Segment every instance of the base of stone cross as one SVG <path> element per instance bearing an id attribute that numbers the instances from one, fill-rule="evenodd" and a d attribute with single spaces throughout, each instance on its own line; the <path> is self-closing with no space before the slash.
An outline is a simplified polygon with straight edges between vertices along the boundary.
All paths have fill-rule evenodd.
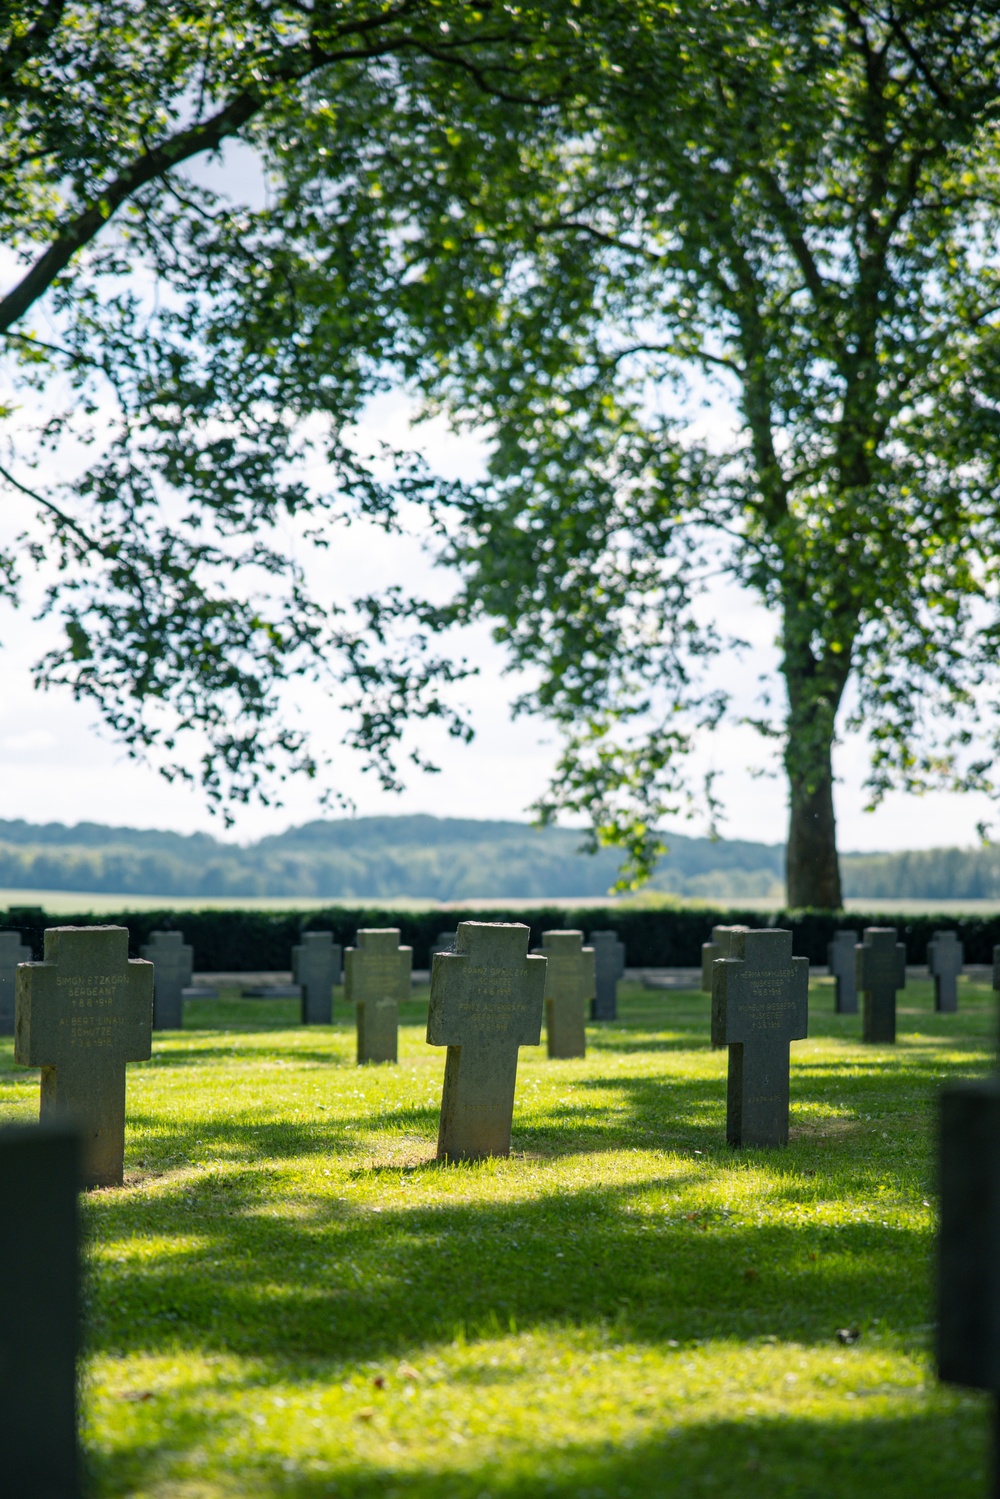
<path id="1" fill-rule="evenodd" d="M 894 1044 L 896 1040 L 896 1008 L 895 999 L 889 1000 L 881 998 L 873 999 L 866 995 L 862 1002 L 863 1025 L 862 1030 L 862 1042 L 870 1044 Z"/>

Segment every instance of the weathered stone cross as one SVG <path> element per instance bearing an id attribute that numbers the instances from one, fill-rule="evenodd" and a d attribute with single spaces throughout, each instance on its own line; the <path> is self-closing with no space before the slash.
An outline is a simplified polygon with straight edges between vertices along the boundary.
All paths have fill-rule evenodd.
<path id="1" fill-rule="evenodd" d="M 330 1024 L 332 1019 L 332 988 L 341 981 L 342 959 L 342 946 L 333 943 L 331 931 L 308 931 L 301 934 L 301 942 L 292 948 L 292 970 L 294 982 L 301 987 L 301 1020 L 303 1024 Z"/>
<path id="2" fill-rule="evenodd" d="M 20 966 L 17 974 L 15 1060 L 22 1065 L 41 1068 L 41 1120 L 68 1117 L 79 1127 L 82 1136 L 84 1181 L 88 1187 L 121 1185 L 123 1179 L 126 1063 L 150 1058 L 154 969 L 150 962 L 128 959 L 128 930 L 122 926 L 49 928 L 44 935 L 44 961 Z"/>
<path id="3" fill-rule="evenodd" d="M 151 931 L 149 942 L 140 948 L 140 956 L 153 964 L 154 976 L 153 1029 L 181 1029 L 183 1022 L 183 989 L 191 984 L 193 971 L 193 947 L 184 943 L 181 931 Z"/>
<path id="4" fill-rule="evenodd" d="M 935 1010 L 944 1013 L 955 1013 L 958 1008 L 957 980 L 964 964 L 964 947 L 953 931 L 939 931 L 934 933 L 928 947 L 928 965 L 935 982 Z"/>
<path id="5" fill-rule="evenodd" d="M 906 950 L 904 945 L 896 942 L 896 928 L 864 928 L 863 942 L 855 947 L 857 986 L 863 993 L 863 1017 L 862 1040 L 871 1043 L 894 1043 L 896 1038 L 896 991 L 905 987 L 906 979 L 905 968 Z"/>
<path id="6" fill-rule="evenodd" d="M 16 931 L 1 931 L 0 936 L 0 1035 L 13 1035 L 15 1028 L 15 987 L 17 965 L 31 960 L 33 950 L 21 942 L 21 934 Z"/>
<path id="7" fill-rule="evenodd" d="M 617 1017 L 617 986 L 624 973 L 625 961 L 625 947 L 614 931 L 596 931 L 588 934 L 588 942 L 594 948 L 596 972 L 596 990 L 591 1009 L 591 1019 L 601 1021 L 614 1021 Z"/>
<path id="8" fill-rule="evenodd" d="M 397 1061 L 399 1003 L 409 998 L 412 966 L 412 947 L 400 946 L 400 929 L 364 929 L 357 932 L 357 947 L 345 950 L 345 996 L 356 1007 L 357 1061 L 381 1063 Z"/>
<path id="9" fill-rule="evenodd" d="M 835 931 L 833 939 L 828 945 L 828 958 L 830 974 L 835 977 L 835 1011 L 840 1014 L 856 1014 L 858 1010 L 855 949 L 857 944 L 857 934 L 850 930 Z"/>
<path id="10" fill-rule="evenodd" d="M 586 1054 L 585 1024 L 588 1003 L 594 996 L 596 984 L 594 948 L 583 947 L 583 932 L 568 930 L 553 930 L 542 933 L 542 948 L 535 951 L 547 959 L 544 996 L 548 1055 L 554 1059 L 582 1057 Z"/>
<path id="11" fill-rule="evenodd" d="M 778 1146 L 788 1144 L 790 1041 L 807 1037 L 809 959 L 792 957 L 792 933 L 780 929 L 734 932 L 730 939 L 730 956 L 716 961 L 713 969 L 712 1042 L 729 1046 L 727 1114 L 727 1141 L 736 1146 Z"/>
<path id="12" fill-rule="evenodd" d="M 547 959 L 527 953 L 530 929 L 522 924 L 464 922 L 459 925 L 455 953 L 437 953 L 433 961 L 427 1043 L 448 1046 L 438 1142 L 438 1159 L 457 1160 L 509 1155 L 519 1046 L 539 1044 Z"/>

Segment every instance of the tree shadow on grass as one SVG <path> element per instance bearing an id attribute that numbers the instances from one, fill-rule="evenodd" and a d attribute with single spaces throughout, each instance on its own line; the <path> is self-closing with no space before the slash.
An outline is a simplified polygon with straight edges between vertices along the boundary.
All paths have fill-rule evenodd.
<path id="1" fill-rule="evenodd" d="M 666 1411 L 645 1439 L 623 1447 L 607 1442 L 517 1445 L 500 1460 L 446 1468 L 395 1466 L 357 1457 L 347 1464 L 296 1463 L 262 1451 L 254 1470 L 254 1493 L 265 1499 L 326 1499 L 334 1493 L 341 1499 L 687 1499 L 691 1496 L 731 1496 L 738 1499 L 855 1499 L 874 1488 L 882 1499 L 952 1499 L 956 1495 L 985 1495 L 988 1460 L 985 1416 L 972 1404 L 958 1414 L 946 1399 L 926 1413 L 835 1420 L 800 1417 L 672 1423 Z M 95 1478 L 120 1482 L 130 1473 L 137 1484 L 173 1453 L 137 1441 L 132 1448 L 94 1459 Z M 392 1430 L 391 1414 L 379 1423 L 389 1440 Z"/>
<path id="2" fill-rule="evenodd" d="M 621 1336 L 652 1342 L 769 1335 L 800 1342 L 833 1344 L 836 1328 L 886 1319 L 895 1328 L 926 1322 L 929 1231 L 859 1222 L 753 1221 L 710 1206 L 687 1212 L 681 1194 L 696 1174 L 648 1179 L 634 1185 L 604 1184 L 517 1201 L 415 1201 L 376 1212 L 343 1196 L 302 1188 L 284 1199 L 274 1195 L 274 1174 L 255 1166 L 175 1183 L 142 1201 L 104 1193 L 88 1201 L 88 1236 L 104 1245 L 107 1256 L 92 1274 L 88 1338 L 91 1351 L 115 1355 L 165 1353 L 174 1348 L 226 1351 L 291 1365 L 302 1360 L 353 1361 L 406 1353 L 466 1331 L 614 1323 Z M 651 1186 L 663 1194 L 656 1210 L 647 1201 Z M 775 1179 L 770 1196 L 780 1201 L 783 1183 Z"/>

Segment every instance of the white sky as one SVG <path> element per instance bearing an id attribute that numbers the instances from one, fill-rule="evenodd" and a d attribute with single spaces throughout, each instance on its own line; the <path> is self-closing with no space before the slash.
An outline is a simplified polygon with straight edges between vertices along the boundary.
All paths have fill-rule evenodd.
<path id="1" fill-rule="evenodd" d="M 91 821 L 188 831 L 203 830 L 245 841 L 322 814 L 308 785 L 289 786 L 281 808 L 244 808 L 228 835 L 198 792 L 165 782 L 153 769 L 132 763 L 96 723 L 94 709 L 74 703 L 67 691 L 34 692 L 29 667 L 50 641 L 49 627 L 33 622 L 30 608 L 16 613 L 0 604 L 0 665 L 4 690 L 0 697 L 0 818 L 66 822 Z M 420 745 L 442 764 L 440 776 L 413 775 L 403 795 L 382 794 L 375 780 L 345 760 L 336 779 L 363 815 L 424 812 L 447 816 L 521 819 L 544 788 L 557 753 L 556 736 L 543 722 L 510 719 L 509 704 L 521 689 L 517 678 L 503 676 L 504 656 L 484 628 L 470 633 L 463 648 L 481 674 L 462 686 L 457 696 L 470 707 L 477 734 L 471 746 L 460 745 L 432 727 L 420 729 Z M 874 814 L 863 813 L 864 745 L 852 741 L 836 751 L 838 839 L 842 850 L 914 848 L 974 843 L 976 822 L 989 813 L 984 797 L 894 795 Z M 764 746 L 751 730 L 727 725 L 704 744 L 702 768 L 721 772 L 716 788 L 728 807 L 724 835 L 776 843 L 785 839 L 787 813 L 786 794 L 781 777 L 754 778 L 751 768 L 764 762 Z M 331 585 L 355 592 L 401 582 L 411 588 L 445 589 L 447 580 L 432 572 L 418 537 L 387 537 L 377 528 L 360 525 L 340 532 L 326 564 Z M 720 664 L 719 676 L 745 711 L 752 708 L 759 675 L 776 665 L 775 622 L 746 597 L 721 590 L 713 601 L 723 626 L 753 643 L 750 656 Z M 469 438 L 455 438 L 439 423 L 420 429 L 420 444 L 436 468 L 465 476 L 481 467 L 481 450 Z M 406 442 L 408 409 L 402 399 L 384 398 L 373 408 L 368 425 L 374 436 Z M 301 694 L 302 719 L 319 740 L 335 744 L 340 737 L 336 716 L 318 692 Z M 198 173 L 212 184 L 242 182 L 241 197 L 259 196 L 246 152 L 228 156 L 223 168 Z M 16 531 L 24 521 L 26 501 L 0 490 L 0 533 Z M 724 402 L 698 425 L 727 424 Z M 677 829 L 697 835 L 704 827 L 691 822 Z M 46 481 L 42 471 L 29 476 L 36 487 Z M 0 280 L 14 268 L 0 262 Z"/>

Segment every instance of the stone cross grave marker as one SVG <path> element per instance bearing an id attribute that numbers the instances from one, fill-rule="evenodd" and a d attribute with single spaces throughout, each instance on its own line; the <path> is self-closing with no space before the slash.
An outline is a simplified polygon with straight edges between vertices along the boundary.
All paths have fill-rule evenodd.
<path id="1" fill-rule="evenodd" d="M 0 1301 L 0 1447 L 3 1451 L 0 1490 L 6 1499 L 77 1499 L 80 1493 L 76 1428 L 76 1362 L 79 1340 L 77 1195 L 80 1178 L 80 1141 L 76 1132 L 66 1127 L 17 1127 L 0 1129 L 0 1281 L 6 1289 Z"/>
<path id="2" fill-rule="evenodd" d="M 41 1068 L 41 1121 L 68 1116 L 81 1130 L 83 1145 L 83 1178 L 87 1187 L 121 1185 L 123 1179 L 126 1063 L 151 1057 L 153 964 L 128 958 L 128 930 L 123 926 L 48 928 L 44 935 L 44 961 L 18 967 L 16 999 L 15 1060 L 22 1065 Z"/>
<path id="3" fill-rule="evenodd" d="M 905 987 L 905 945 L 896 942 L 896 928 L 864 928 L 863 942 L 855 947 L 857 988 L 863 993 L 863 1041 L 873 1043 L 894 1043 L 896 1038 L 896 992 Z"/>
<path id="4" fill-rule="evenodd" d="M 595 954 L 596 984 L 595 996 L 591 1008 L 591 1018 L 596 1021 L 614 1021 L 617 1017 L 617 986 L 624 974 L 626 950 L 615 931 L 599 931 L 589 933 L 587 939 Z"/>
<path id="5" fill-rule="evenodd" d="M 427 1043 L 447 1047 L 437 1158 L 451 1161 L 509 1155 L 519 1046 L 539 1045 L 547 958 L 528 954 L 529 927 L 523 924 L 464 922 L 458 928 L 455 953 L 438 953 L 433 960 Z"/>
<path id="6" fill-rule="evenodd" d="M 292 948 L 292 971 L 294 982 L 301 988 L 301 1023 L 306 1024 L 331 1024 L 333 1011 L 332 987 L 342 982 L 342 947 L 333 942 L 333 933 L 329 931 L 308 931 L 302 933 L 300 943 Z"/>
<path id="7" fill-rule="evenodd" d="M 937 1263 L 937 1365 L 940 1379 L 993 1394 L 994 1398 L 994 1470 L 991 1494 L 1000 1493 L 1000 1335 L 1000 1079 L 995 1077 L 948 1084 L 941 1092 L 939 1110 L 939 1156 L 940 1220 Z"/>
<path id="8" fill-rule="evenodd" d="M 855 949 L 857 944 L 857 934 L 850 930 L 838 930 L 828 945 L 829 972 L 835 979 L 835 1009 L 837 1014 L 856 1014 L 858 1010 Z"/>
<path id="9" fill-rule="evenodd" d="M 777 929 L 732 933 L 729 956 L 716 961 L 713 971 L 712 1042 L 729 1048 L 727 1115 L 727 1141 L 734 1146 L 783 1146 L 788 1142 L 790 1042 L 807 1037 L 809 960 L 792 956 L 792 932 Z"/>
<path id="10" fill-rule="evenodd" d="M 730 940 L 732 933 L 750 930 L 743 926 L 717 926 L 712 929 L 711 941 L 702 945 L 702 991 L 710 995 L 713 993 L 713 963 L 721 958 L 730 956 Z"/>
<path id="11" fill-rule="evenodd" d="M 588 1004 L 593 998 L 596 986 L 594 949 L 583 945 L 583 931 L 552 930 L 542 933 L 542 947 L 534 952 L 547 958 L 544 994 L 548 1056 L 554 1059 L 582 1058 L 586 1053 L 585 1027 Z"/>
<path id="12" fill-rule="evenodd" d="M 0 1035 L 13 1035 L 15 1027 L 15 993 L 16 971 L 18 964 L 31 961 L 32 949 L 22 943 L 20 931 L 1 931 L 0 936 Z"/>
<path id="13" fill-rule="evenodd" d="M 345 992 L 347 1000 L 356 1006 L 357 1063 L 394 1063 L 397 1059 L 399 1003 L 409 998 L 412 966 L 412 947 L 400 946 L 400 929 L 365 929 L 357 931 L 356 946 L 345 951 Z"/>
<path id="14" fill-rule="evenodd" d="M 928 966 L 935 983 L 935 1010 L 942 1013 L 953 1013 L 958 1011 L 958 1000 L 957 981 L 964 963 L 964 947 L 953 931 L 940 931 L 934 933 L 928 945 Z"/>
<path id="15" fill-rule="evenodd" d="M 178 931 L 152 931 L 149 942 L 140 948 L 141 958 L 153 963 L 154 992 L 153 1007 L 153 1029 L 181 1029 L 183 1022 L 183 990 L 191 984 L 193 972 L 193 948 L 184 942 L 182 933 Z"/>

